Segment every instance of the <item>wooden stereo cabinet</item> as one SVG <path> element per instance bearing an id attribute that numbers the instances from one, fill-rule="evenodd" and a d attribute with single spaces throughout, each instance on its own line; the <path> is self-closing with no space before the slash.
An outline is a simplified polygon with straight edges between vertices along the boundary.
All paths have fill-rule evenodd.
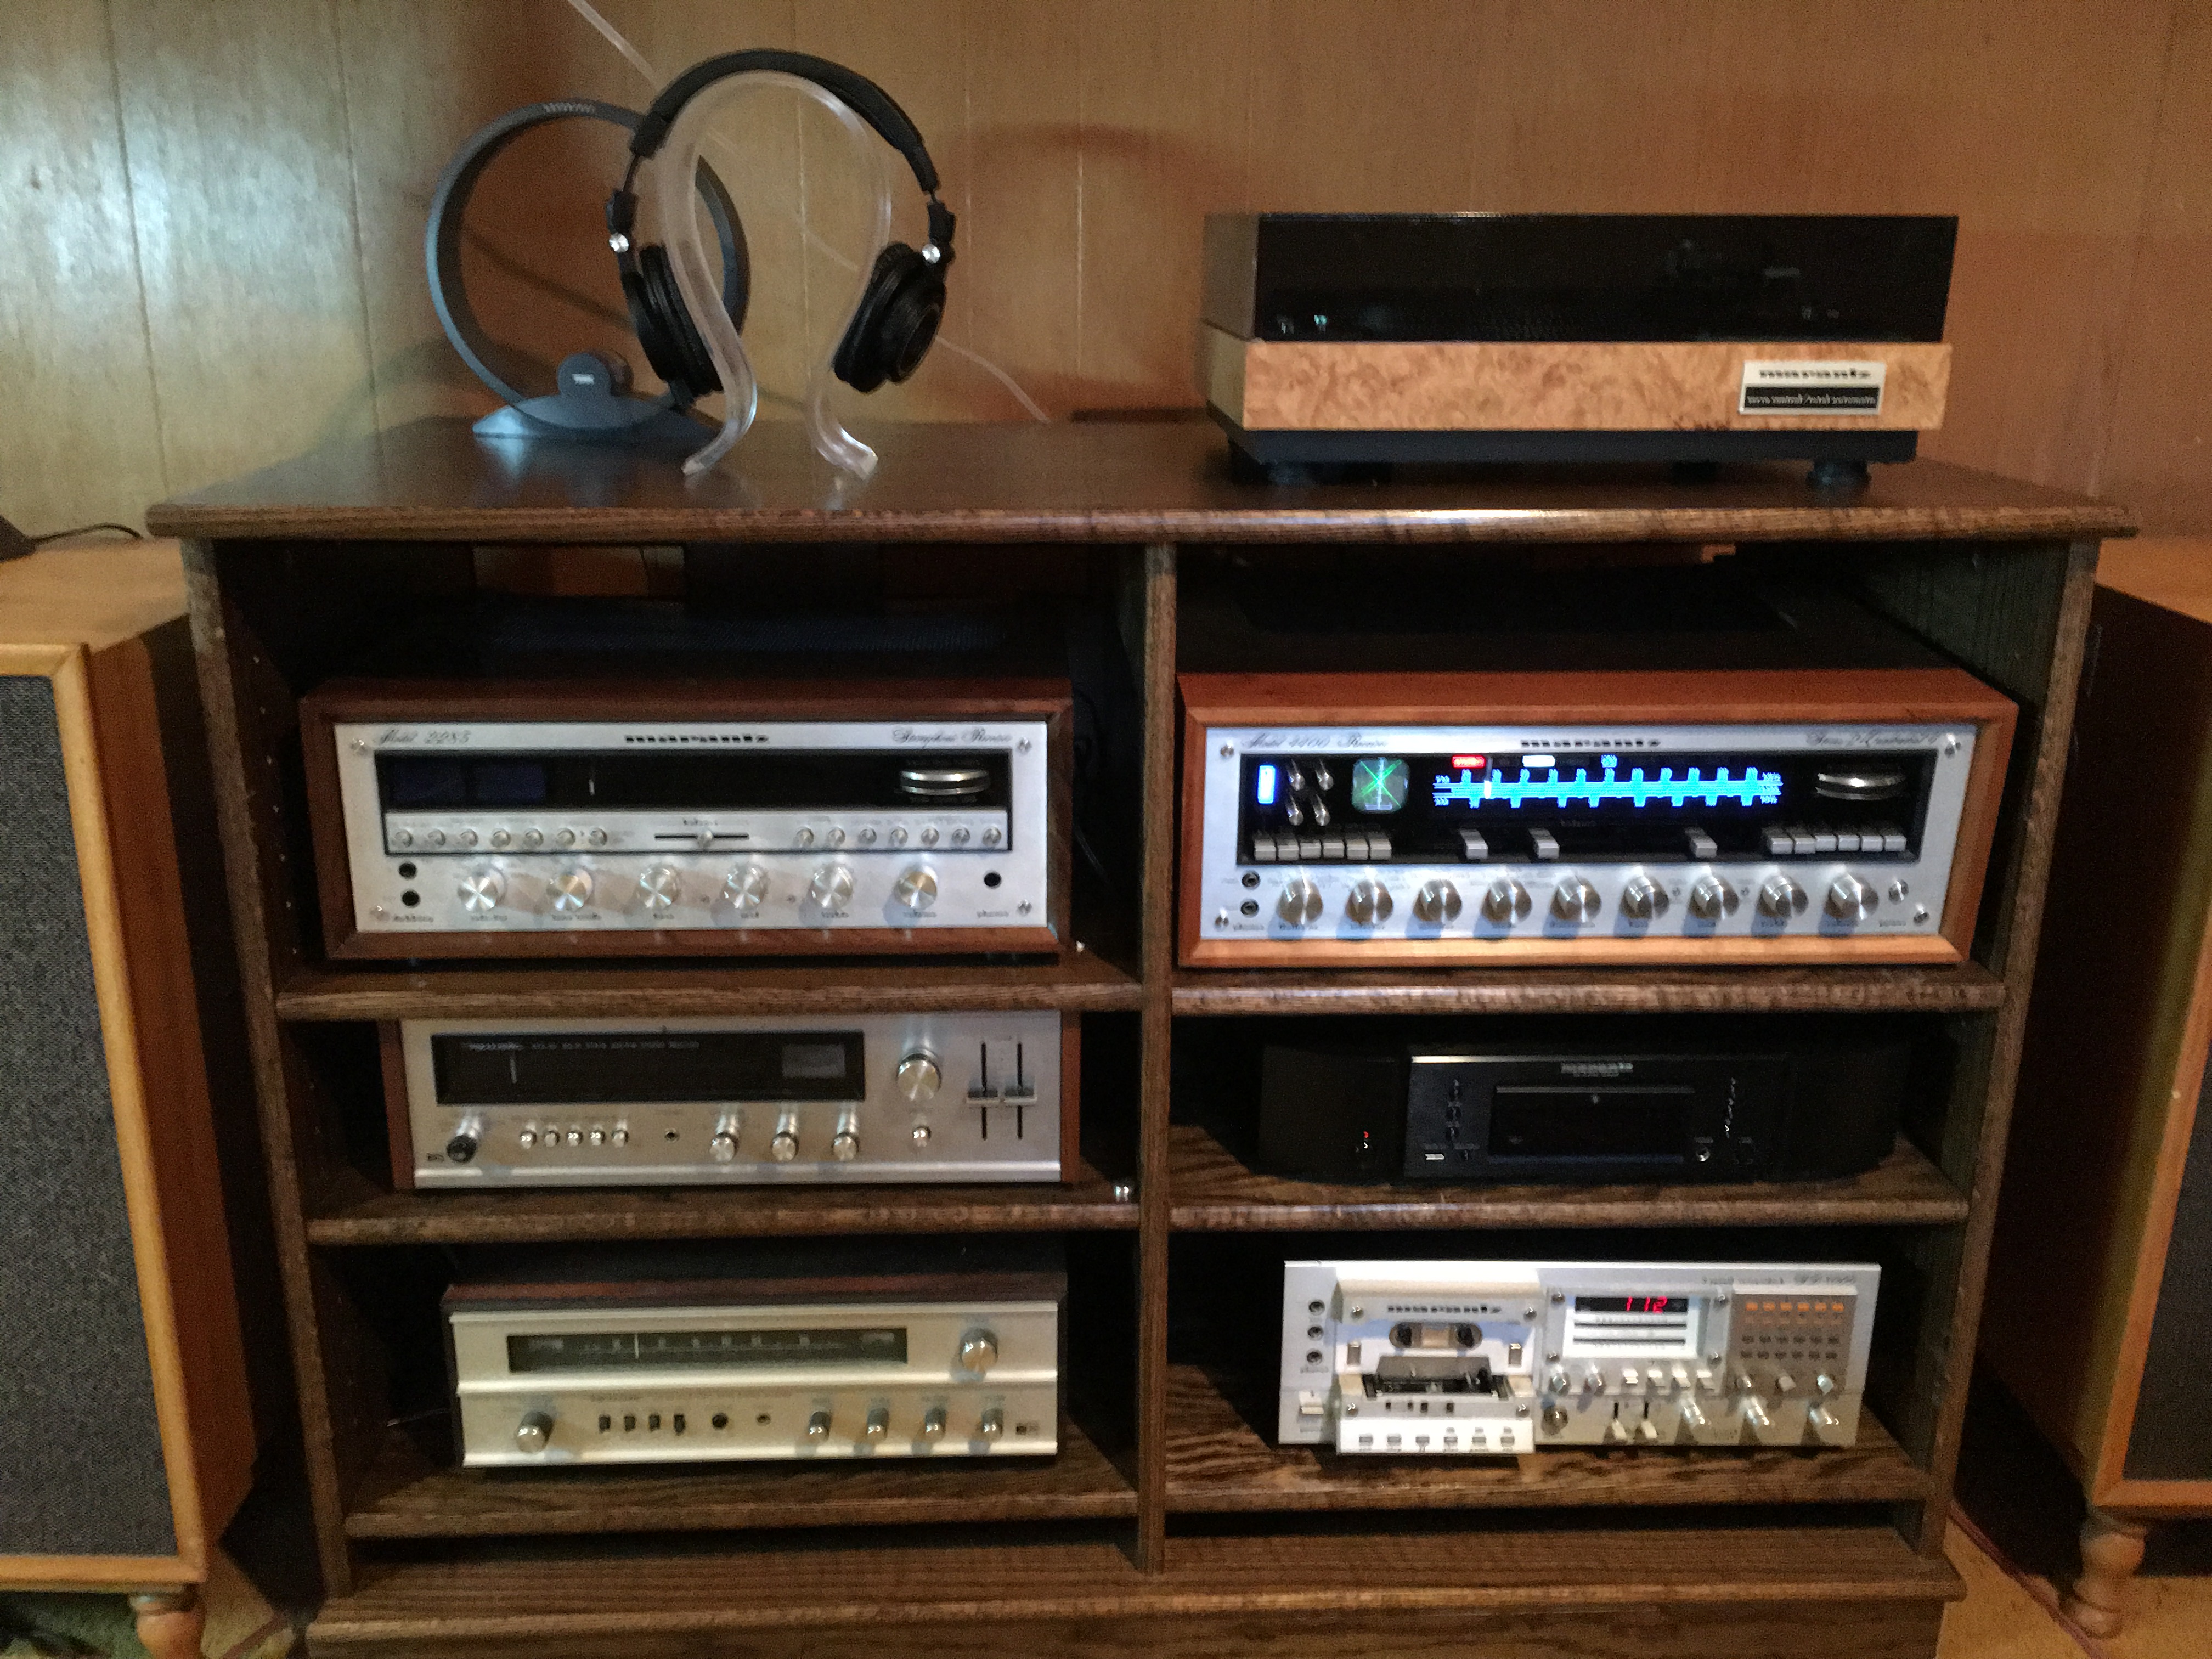
<path id="1" fill-rule="evenodd" d="M 2053 883 L 2003 1188 L 1983 1347 L 1991 1368 L 2079 1476 L 2090 1511 L 2082 1530 L 2083 1571 L 2067 1610 L 2093 1636 L 2118 1632 L 2126 1581 L 2142 1560 L 2145 1525 L 2161 1518 L 2212 1516 L 2212 1425 L 2204 1393 L 2212 1357 L 2212 1113 L 2203 1109 L 2212 1032 L 2212 541 L 2146 541 L 2113 548 L 2100 572 L 2075 747 L 2054 852 Z"/>
<path id="2" fill-rule="evenodd" d="M 336 447 L 155 509 L 152 524 L 189 539 L 194 613 L 307 1434 L 315 1534 L 331 1595 L 307 1636 L 315 1656 L 802 1656 L 1154 1653 L 1211 1659 L 1367 1650 L 1476 1655 L 1933 1655 L 1945 1604 L 1960 1592 L 1942 1542 L 2099 541 L 2129 526 L 2110 506 L 1925 462 L 1881 469 L 1863 489 L 1820 493 L 1784 466 L 1682 483 L 1650 471 L 1259 490 L 1233 482 L 1219 434 L 1190 423 L 886 428 L 878 474 L 842 506 L 798 426 L 765 423 L 714 473 L 577 446 L 514 453 L 434 421 Z M 1905 963 L 1424 965 L 1184 971 L 1176 965 L 1176 698 L 1181 589 L 1224 565 L 1342 560 L 1389 585 L 1416 559 L 1483 571 L 1539 565 L 1598 585 L 1618 562 L 1672 569 L 1719 545 L 1758 570 L 1838 586 L 1919 635 L 2019 709 L 1986 873 L 1963 960 Z M 300 701 L 417 612 L 473 588 L 483 550 L 689 544 L 788 566 L 833 543 L 874 560 L 885 591 L 975 602 L 1040 587 L 1096 623 L 1097 659 L 1139 695 L 1091 701 L 1093 770 L 1076 773 L 1075 822 L 1122 818 L 1141 841 L 1078 847 L 1070 941 L 1057 957 L 388 963 L 331 959 L 324 947 L 301 769 Z M 729 1465 L 499 1477 L 457 1468 L 438 1443 L 437 1302 L 453 1249 L 489 1244 L 871 1235 L 1058 1235 L 1070 1260 L 1070 1371 L 1060 1455 L 1038 1467 Z M 382 1146 L 377 1026 L 405 1018 L 804 1012 L 963 1007 L 1056 1008 L 1082 1022 L 1084 1161 L 1060 1187 L 408 1192 L 392 1183 Z M 1246 1016 L 1821 1012 L 1909 1017 L 1943 1040 L 1944 1074 L 1887 1161 L 1858 1177 L 1806 1185 L 1571 1188 L 1338 1187 L 1262 1176 L 1170 1093 L 1176 1027 Z M 1854 1447 L 1783 1450 L 1576 1452 L 1358 1467 L 1273 1440 L 1275 1261 L 1479 1235 L 1481 1255 L 1566 1254 L 1587 1229 L 1660 1257 L 1818 1251 L 1885 1268 L 1867 1418 Z"/>

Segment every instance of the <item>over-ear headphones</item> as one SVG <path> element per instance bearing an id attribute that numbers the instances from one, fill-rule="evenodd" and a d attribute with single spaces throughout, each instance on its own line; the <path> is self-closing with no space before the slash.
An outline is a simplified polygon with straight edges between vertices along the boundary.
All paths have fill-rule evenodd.
<path id="1" fill-rule="evenodd" d="M 906 160 L 927 201 L 929 240 L 921 251 L 894 241 L 878 256 L 863 297 L 831 361 L 836 376 L 862 392 L 910 377 L 939 331 L 945 301 L 945 271 L 952 261 L 955 216 L 939 198 L 939 177 L 917 129 L 898 105 L 876 84 L 848 68 L 806 53 L 752 49 L 707 59 L 683 73 L 658 96 L 634 132 L 629 172 L 607 204 L 606 220 L 635 329 L 652 368 L 667 383 L 678 409 L 720 387 L 720 374 L 682 296 L 665 248 L 634 243 L 638 167 L 659 150 L 682 107 L 707 87 L 733 75 L 778 71 L 813 82 L 844 102 Z"/>

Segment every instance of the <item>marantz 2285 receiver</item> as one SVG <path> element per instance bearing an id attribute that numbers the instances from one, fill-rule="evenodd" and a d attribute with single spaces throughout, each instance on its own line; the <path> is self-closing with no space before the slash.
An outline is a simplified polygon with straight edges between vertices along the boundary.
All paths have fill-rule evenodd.
<path id="1" fill-rule="evenodd" d="M 427 1188 L 856 1182 L 1060 1182 L 1078 1158 L 1078 1017 L 1054 1012 L 968 1011 L 924 1013 L 623 1019 L 407 1020 L 381 1028 L 395 1185 Z"/>
<path id="2" fill-rule="evenodd" d="M 1057 1452 L 1066 1273 L 1047 1252 L 902 1250 L 900 1267 L 886 1273 L 817 1243 L 808 1253 L 817 1265 L 752 1262 L 750 1252 L 724 1251 L 731 1266 L 718 1276 L 695 1253 L 664 1268 L 659 1255 L 598 1249 L 493 1271 L 471 1267 L 444 1297 L 460 1462 L 467 1467 L 971 1456 L 1049 1456 Z M 915 1264 L 935 1255 L 952 1264 L 939 1271 Z"/>
<path id="3" fill-rule="evenodd" d="M 1059 951 L 1066 936 L 1070 692 L 1065 682 L 638 683 L 582 680 L 492 685 L 405 681 L 333 683 L 301 700 L 301 721 L 326 946 L 333 957 Z"/>
<path id="4" fill-rule="evenodd" d="M 1942 962 L 1960 959 L 1970 942 L 2014 724 L 2014 705 L 1963 672 L 1948 666 L 1868 670 L 1185 674 L 1180 955 L 1188 966 L 1480 962 Z"/>
<path id="5" fill-rule="evenodd" d="M 1513 1455 L 1568 1445 L 1850 1445 L 1856 1442 L 1881 1273 L 1875 1265 L 1409 1261 L 1287 1261 L 1285 1267 L 1279 1437 L 1283 1444 L 1326 1444 L 1344 1454 L 1384 1455 Z"/>

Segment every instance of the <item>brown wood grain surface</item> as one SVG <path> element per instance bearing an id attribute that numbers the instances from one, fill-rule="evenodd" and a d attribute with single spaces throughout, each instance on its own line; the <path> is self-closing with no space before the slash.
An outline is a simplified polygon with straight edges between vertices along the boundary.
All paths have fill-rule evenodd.
<path id="1" fill-rule="evenodd" d="M 1137 1498 L 1129 1480 L 1074 1419 L 1063 1415 L 1055 1457 L 882 1459 L 866 1464 L 769 1462 L 538 1471 L 472 1470 L 435 1464 L 402 1432 L 393 1431 L 348 1511 L 347 1533 L 356 1539 L 463 1537 L 992 1522 L 1103 1518 L 1133 1515 Z"/>
<path id="2" fill-rule="evenodd" d="M 1948 1226 L 1966 1219 L 1967 1200 L 1924 1155 L 1903 1139 L 1883 1164 L 1859 1176 L 1820 1182 L 1694 1185 L 1583 1185 L 1476 1187 L 1414 1182 L 1339 1185 L 1290 1179 L 1254 1172 L 1202 1124 L 1176 1124 L 1169 1131 L 1172 1224 L 1177 1231 L 1391 1230 L 1425 1228 L 1818 1225 Z"/>
<path id="3" fill-rule="evenodd" d="M 1168 1503 L 1172 1512 L 1194 1512 L 1511 1508 L 1881 1502 L 1917 1499 L 1928 1483 L 1870 1412 L 1861 1413 L 1857 1443 L 1849 1448 L 1548 1449 L 1514 1457 L 1382 1459 L 1339 1456 L 1333 1449 L 1274 1443 L 1275 1377 L 1178 1363 L 1169 1378 Z"/>
<path id="4" fill-rule="evenodd" d="M 876 540 L 977 542 L 1705 542 L 2044 538 L 2125 533 L 2132 520 L 2116 505 L 1928 461 L 1876 469 L 1864 490 L 1815 492 L 1798 465 L 1737 468 L 1712 482 L 1676 482 L 1664 468 L 1499 470 L 1388 484 L 1269 488 L 1231 480 L 1222 438 L 1209 427 L 1189 423 L 863 426 L 882 459 L 872 479 L 858 487 L 824 469 L 797 427 L 764 426 L 735 461 L 697 479 L 639 453 L 556 444 L 517 453 L 449 421 L 422 420 L 365 439 L 343 441 L 246 477 L 170 500 L 148 514 L 157 532 L 196 538 L 590 542 Z"/>

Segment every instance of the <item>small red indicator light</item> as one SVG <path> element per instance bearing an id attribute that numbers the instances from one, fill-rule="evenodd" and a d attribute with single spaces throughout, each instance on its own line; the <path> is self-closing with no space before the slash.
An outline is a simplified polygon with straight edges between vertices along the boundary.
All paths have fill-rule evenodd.
<path id="1" fill-rule="evenodd" d="M 1457 755 L 1451 757 L 1451 763 L 1454 768 L 1462 769 L 1481 769 L 1486 766 L 1486 757 L 1480 755 Z"/>

